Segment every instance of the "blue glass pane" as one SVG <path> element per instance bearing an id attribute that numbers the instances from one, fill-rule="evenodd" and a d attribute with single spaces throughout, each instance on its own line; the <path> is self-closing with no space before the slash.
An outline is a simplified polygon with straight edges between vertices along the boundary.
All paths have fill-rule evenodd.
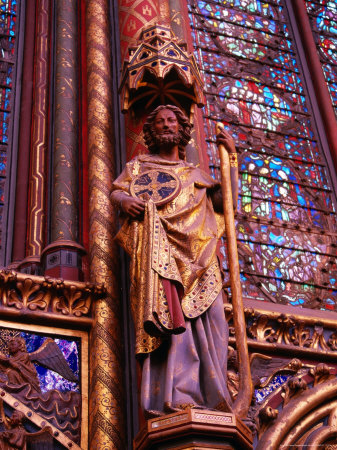
<path id="1" fill-rule="evenodd" d="M 1 88 L 0 86 L 0 109 L 9 111 L 10 107 L 11 93 L 11 89 L 7 88 Z"/>
<path id="2" fill-rule="evenodd" d="M 46 392 L 52 390 L 80 392 L 79 383 L 71 382 L 67 380 L 57 373 L 38 364 L 35 364 L 42 392 Z M 79 371 L 80 367 L 79 360 L 79 342 L 72 339 L 66 339 L 54 339 L 55 343 L 57 344 L 69 366 L 76 376 L 79 376 Z M 27 350 L 29 353 L 38 350 L 46 339 L 44 336 L 22 332 L 21 336 L 25 338 Z"/>
<path id="3" fill-rule="evenodd" d="M 264 401 L 268 396 L 278 388 L 281 386 L 289 379 L 290 375 L 276 375 L 265 388 L 255 390 L 255 397 L 257 402 L 260 403 Z"/>
<path id="4" fill-rule="evenodd" d="M 6 175 L 7 159 L 7 155 L 4 151 L 3 153 L 0 149 L 0 176 L 4 176 Z"/>

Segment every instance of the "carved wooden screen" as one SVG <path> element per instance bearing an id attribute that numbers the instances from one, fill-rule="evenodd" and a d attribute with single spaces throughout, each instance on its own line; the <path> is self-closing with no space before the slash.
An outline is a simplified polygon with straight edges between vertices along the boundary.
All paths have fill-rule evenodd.
<path id="1" fill-rule="evenodd" d="M 214 140 L 216 122 L 221 119 L 235 138 L 240 153 L 239 162 L 241 190 L 237 225 L 243 295 L 247 298 L 318 309 L 336 309 L 337 292 L 336 247 L 336 215 L 327 162 L 321 150 L 309 100 L 290 27 L 286 6 L 282 0 L 263 2 L 257 0 L 199 1 L 189 0 L 188 6 L 196 57 L 205 79 L 207 104 L 204 110 L 205 127 L 211 171 L 218 178 L 219 160 Z"/>
<path id="2" fill-rule="evenodd" d="M 323 70 L 334 108 L 337 113 L 337 5 L 335 1 L 319 0 L 314 1 L 306 1 L 306 5 L 319 55 L 321 60 Z"/>
<path id="3" fill-rule="evenodd" d="M 1 240 L 3 216 L 5 197 L 5 187 L 6 177 L 8 173 L 7 161 L 8 157 L 8 149 L 10 149 L 13 117 L 14 101 L 14 93 L 16 70 L 16 59 L 17 47 L 16 43 L 17 23 L 17 7 L 18 5 L 16 0 L 1 0 L 0 3 L 0 240 Z"/>

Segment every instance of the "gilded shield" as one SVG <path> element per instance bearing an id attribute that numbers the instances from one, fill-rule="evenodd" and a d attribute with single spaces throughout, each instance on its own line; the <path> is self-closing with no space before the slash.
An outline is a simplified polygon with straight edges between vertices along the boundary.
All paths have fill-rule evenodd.
<path id="1" fill-rule="evenodd" d="M 150 199 L 158 206 L 162 205 L 172 200 L 179 194 L 181 187 L 180 181 L 174 173 L 163 170 L 151 170 L 146 172 L 142 173 L 135 177 L 130 186 L 130 192 L 133 197 L 137 197 L 145 201 Z"/>

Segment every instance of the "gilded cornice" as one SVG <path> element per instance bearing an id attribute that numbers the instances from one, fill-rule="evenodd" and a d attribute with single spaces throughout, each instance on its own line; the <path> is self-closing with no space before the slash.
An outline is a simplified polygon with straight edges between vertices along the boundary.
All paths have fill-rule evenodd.
<path id="1" fill-rule="evenodd" d="M 244 303 L 248 344 L 250 351 L 256 351 L 273 354 L 276 350 L 282 355 L 288 355 L 290 359 L 295 357 L 308 358 L 320 358 L 324 357 L 330 360 L 337 360 L 337 314 L 331 311 L 312 310 L 268 303 L 246 300 Z M 229 320 L 230 328 L 230 343 L 235 344 L 234 330 L 232 323 L 232 306 L 229 304 L 225 304 L 226 314 Z"/>
<path id="2" fill-rule="evenodd" d="M 28 319 L 49 319 L 56 322 L 68 323 L 72 323 L 76 326 L 81 326 L 86 327 L 91 325 L 93 304 L 95 299 L 104 297 L 106 292 L 103 286 L 84 282 L 68 281 L 47 277 L 28 275 L 8 270 L 0 270 L 0 312 L 2 316 L 15 317 L 21 317 L 23 320 Z"/>

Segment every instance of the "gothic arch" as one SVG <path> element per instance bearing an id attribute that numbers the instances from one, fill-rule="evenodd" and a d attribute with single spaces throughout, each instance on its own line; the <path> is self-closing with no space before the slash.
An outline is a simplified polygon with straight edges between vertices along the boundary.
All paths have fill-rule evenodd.
<path id="1" fill-rule="evenodd" d="M 317 449 L 323 444 L 333 444 L 337 442 L 337 380 L 335 377 L 310 388 L 310 383 L 307 384 L 308 375 L 301 378 L 292 378 L 293 384 L 290 379 L 282 393 L 275 393 L 274 399 L 269 399 L 268 404 L 274 404 L 274 408 L 268 407 L 264 407 L 264 411 L 268 410 L 267 415 L 272 419 L 265 432 L 261 435 L 257 446 L 257 450 L 273 450 L 293 448 L 306 449 L 304 448 Z M 278 395 L 283 401 L 285 405 L 282 409 L 281 402 L 278 406 L 275 400 Z M 276 420 L 272 420 L 273 416 L 277 416 Z M 279 411 L 278 415 L 276 412 L 277 408 Z M 293 397 L 289 400 L 286 398 Z"/>

